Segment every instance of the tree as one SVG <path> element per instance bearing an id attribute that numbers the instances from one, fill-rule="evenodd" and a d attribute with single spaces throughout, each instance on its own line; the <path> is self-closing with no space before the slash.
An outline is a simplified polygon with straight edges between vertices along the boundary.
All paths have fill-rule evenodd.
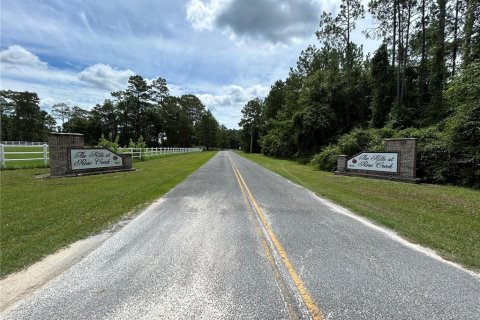
<path id="1" fill-rule="evenodd" d="M 464 66 L 468 66 L 471 63 L 480 59 L 480 4 L 478 0 L 466 0 L 466 19 L 464 27 L 464 49 L 463 62 Z"/>
<path id="2" fill-rule="evenodd" d="M 205 107 L 199 98 L 194 95 L 189 94 L 187 95 L 182 95 L 179 100 L 179 104 L 181 108 L 182 108 L 193 125 L 199 120 L 206 110 L 205 111 Z"/>
<path id="3" fill-rule="evenodd" d="M 167 83 L 165 79 L 161 77 L 158 77 L 158 78 L 152 81 L 152 84 L 149 89 L 150 90 L 149 95 L 150 98 L 153 103 L 158 105 L 161 106 L 166 97 L 169 96 L 169 90 L 167 86 Z"/>
<path id="4" fill-rule="evenodd" d="M 448 120 L 448 130 L 451 141 L 451 146 L 455 151 L 468 153 L 470 156 L 480 158 L 480 89 L 480 62 L 472 63 L 466 67 L 463 73 L 455 79 L 449 88 L 446 92 L 446 97 L 451 109 L 453 109 L 453 114 Z"/>
<path id="5" fill-rule="evenodd" d="M 391 65 L 394 66 L 396 62 L 397 27 L 397 4 L 399 0 L 370 0 L 368 4 L 368 10 L 372 15 L 375 21 L 375 26 L 363 32 L 368 36 L 366 37 L 373 37 L 379 39 L 383 39 L 384 43 L 391 45 Z"/>
<path id="6" fill-rule="evenodd" d="M 192 123 L 189 116 L 185 110 L 180 104 L 180 98 L 172 96 L 168 96 L 164 102 L 164 107 L 162 115 L 163 119 L 165 120 L 162 135 L 163 145 L 170 147 L 190 146 L 191 144 L 193 129 Z"/>
<path id="7" fill-rule="evenodd" d="M 392 91 L 393 87 L 392 79 L 394 78 L 393 70 L 389 63 L 388 53 L 386 44 L 384 42 L 375 53 L 372 59 L 371 67 L 372 91 L 371 112 L 372 112 L 371 123 L 372 127 L 379 128 L 383 127 L 385 124 L 394 100 L 394 95 Z"/>
<path id="8" fill-rule="evenodd" d="M 61 102 L 63 103 L 58 103 L 53 105 L 51 109 L 52 110 L 52 114 L 55 118 L 60 119 L 61 119 L 62 123 L 62 131 L 64 126 L 65 122 L 69 120 L 71 113 L 71 108 L 68 104 Z"/>
<path id="9" fill-rule="evenodd" d="M 149 112 L 152 107 L 150 103 L 150 87 L 144 79 L 140 75 L 130 76 L 128 83 L 128 88 L 124 91 L 113 92 L 112 95 L 116 99 L 116 103 L 119 110 L 119 115 L 121 122 L 121 133 L 123 138 L 122 141 L 124 145 L 127 145 L 130 139 L 138 140 L 140 135 L 147 136 L 147 135 L 144 129 L 148 127 L 148 118 Z"/>
<path id="10" fill-rule="evenodd" d="M 434 75 L 432 81 L 433 97 L 431 109 L 429 116 L 432 121 L 439 121 L 445 114 L 443 102 L 443 93 L 445 77 L 445 30 L 446 8 L 446 0 L 437 0 L 437 4 L 439 9 L 438 17 L 437 36 L 437 40 L 433 64 L 434 68 Z"/>
<path id="11" fill-rule="evenodd" d="M 242 128 L 242 136 L 241 145 L 243 150 L 249 150 L 250 153 L 259 151 L 259 147 L 258 140 L 260 136 L 260 132 L 262 125 L 262 113 L 263 103 L 260 99 L 256 98 L 255 99 L 248 101 L 241 111 L 243 116 L 238 125 Z"/>
<path id="12" fill-rule="evenodd" d="M 87 145 L 95 145 L 98 140 L 98 136 L 103 134 L 101 128 L 99 124 L 94 117 L 94 113 L 79 107 L 75 106 L 71 108 L 71 114 L 68 122 L 65 123 L 63 127 L 65 132 L 80 133 L 84 135 L 84 140 Z M 107 135 L 114 135 L 114 132 L 108 132 Z"/>
<path id="13" fill-rule="evenodd" d="M 285 102 L 285 84 L 282 80 L 277 80 L 271 87 L 269 92 L 267 96 L 264 101 L 263 108 L 264 108 L 263 113 L 266 121 L 270 120 L 275 118 L 279 110 L 281 109 Z"/>
<path id="14" fill-rule="evenodd" d="M 46 141 L 49 132 L 47 125 L 51 125 L 51 120 L 46 112 L 41 110 L 39 106 L 40 100 L 37 94 L 33 92 L 20 92 L 8 90 L 0 90 L 0 96 L 8 103 L 3 107 L 2 114 L 2 123 L 6 122 L 2 129 L 4 137 L 9 140 L 32 141 Z"/>
<path id="15" fill-rule="evenodd" d="M 120 114 L 118 106 L 116 106 L 112 100 L 106 99 L 102 104 L 98 104 L 91 110 L 90 114 L 92 123 L 95 123 L 95 127 L 99 128 L 101 133 L 107 136 L 111 133 L 112 135 L 116 136 L 117 134 L 119 123 L 119 118 Z M 98 140 L 98 136 L 97 138 L 94 140 Z"/>
<path id="16" fill-rule="evenodd" d="M 218 145 L 219 129 L 219 125 L 215 118 L 209 110 L 201 114 L 200 119 L 196 125 L 200 145 L 204 146 L 208 149 L 212 149 Z"/>
<path id="17" fill-rule="evenodd" d="M 346 81 L 350 82 L 350 77 L 353 66 L 353 48 L 351 40 L 351 32 L 355 29 L 357 20 L 364 17 L 365 10 L 360 0 L 342 0 L 340 6 L 340 10 L 337 16 L 334 19 L 331 14 L 324 12 L 322 15 L 320 22 L 320 30 L 316 33 L 318 39 L 323 41 L 326 44 L 332 45 L 334 47 L 341 48 L 344 53 L 345 60 L 344 64 L 346 71 L 348 80 Z"/>

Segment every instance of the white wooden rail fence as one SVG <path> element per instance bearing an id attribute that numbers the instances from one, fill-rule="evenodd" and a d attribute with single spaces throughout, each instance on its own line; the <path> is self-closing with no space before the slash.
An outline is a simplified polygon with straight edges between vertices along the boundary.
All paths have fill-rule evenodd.
<path id="1" fill-rule="evenodd" d="M 121 153 L 132 154 L 132 158 L 137 158 L 139 159 L 143 157 L 150 157 L 169 154 L 180 153 L 198 152 L 202 151 L 202 148 L 194 147 L 196 148 L 181 148 L 173 147 L 169 148 L 161 147 L 155 148 L 118 148 L 116 153 Z"/>
<path id="2" fill-rule="evenodd" d="M 49 155 L 48 146 L 47 144 L 39 145 L 31 145 L 33 144 L 25 145 L 8 145 L 9 148 L 14 149 L 19 149 L 14 151 L 5 151 L 5 145 L 0 143 L 0 153 L 1 167 L 5 167 L 7 161 L 28 161 L 43 160 L 43 164 L 46 165 L 48 164 Z M 11 158 L 6 159 L 6 154 L 10 154 L 23 156 L 24 155 L 32 155 L 30 158 L 30 156 L 18 158 L 19 157 Z M 19 151 L 23 148 L 27 148 L 31 149 L 33 147 L 38 147 L 39 151 Z"/>
<path id="3" fill-rule="evenodd" d="M 4 145 L 11 146 L 41 146 L 47 143 L 45 142 L 39 142 L 21 141 L 4 141 L 2 142 Z"/>
<path id="4" fill-rule="evenodd" d="M 48 144 L 39 145 L 25 144 L 21 145 L 17 144 L 10 144 L 8 145 L 0 144 L 0 155 L 1 167 L 5 167 L 8 161 L 26 161 L 43 160 L 43 165 L 48 165 L 49 155 Z M 199 152 L 203 149 L 198 147 L 192 148 L 164 147 L 159 147 L 155 148 L 118 148 L 116 153 L 121 153 L 132 154 L 132 158 L 139 159 L 163 155 L 181 153 Z M 32 148 L 32 146 L 42 148 L 41 151 L 21 151 L 22 148 Z M 9 147 L 10 150 L 15 149 L 14 151 L 5 151 L 5 147 Z M 19 156 L 11 158 L 5 155 L 19 155 Z M 24 156 L 22 155 L 32 155 L 32 157 Z"/>

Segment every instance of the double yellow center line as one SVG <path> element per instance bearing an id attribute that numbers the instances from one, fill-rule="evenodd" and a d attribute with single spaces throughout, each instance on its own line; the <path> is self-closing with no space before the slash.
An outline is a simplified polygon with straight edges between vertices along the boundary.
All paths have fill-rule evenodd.
<path id="1" fill-rule="evenodd" d="M 241 189 L 245 196 L 251 204 L 261 223 L 262 228 L 264 229 L 275 249 L 290 277 L 312 319 L 317 320 L 321 320 L 325 319 L 323 312 L 320 309 L 315 303 L 312 297 L 302 281 L 287 255 L 287 253 L 268 222 L 262 210 L 257 203 L 253 195 L 240 172 L 230 157 L 229 160 Z"/>

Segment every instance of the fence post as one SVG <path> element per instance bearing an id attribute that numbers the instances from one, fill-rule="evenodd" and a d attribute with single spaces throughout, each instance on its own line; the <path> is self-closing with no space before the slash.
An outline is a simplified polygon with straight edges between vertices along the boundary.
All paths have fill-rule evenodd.
<path id="1" fill-rule="evenodd" d="M 1 166 L 2 168 L 5 167 L 6 162 L 5 157 L 4 144 L 0 144 L 0 152 Z"/>
<path id="2" fill-rule="evenodd" d="M 48 163 L 47 153 L 48 149 L 48 145 L 47 144 L 43 144 L 43 162 L 46 167 Z"/>

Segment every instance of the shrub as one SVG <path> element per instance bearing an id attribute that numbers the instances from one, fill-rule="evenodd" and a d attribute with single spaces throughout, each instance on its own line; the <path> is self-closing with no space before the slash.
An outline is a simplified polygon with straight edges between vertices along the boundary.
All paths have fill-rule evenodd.
<path id="1" fill-rule="evenodd" d="M 119 147 L 119 137 L 118 134 L 114 140 L 113 137 L 112 133 L 109 134 L 109 138 L 107 140 L 105 137 L 103 133 L 102 134 L 98 142 L 98 146 L 104 147 L 114 151 L 115 153 Z"/>
<path id="2" fill-rule="evenodd" d="M 145 159 L 145 152 L 146 144 L 144 140 L 142 134 L 137 141 L 138 142 L 134 142 L 133 139 L 130 139 L 128 147 L 131 148 L 139 148 L 140 150 L 140 161 L 146 160 Z"/>
<path id="3" fill-rule="evenodd" d="M 342 154 L 351 155 L 367 150 L 372 151 L 376 151 L 383 150 L 383 140 L 386 138 L 390 138 L 394 135 L 394 130 L 389 128 L 375 129 L 364 129 L 356 128 L 349 133 L 344 135 L 339 139 L 338 144 L 339 149 Z"/>
<path id="4" fill-rule="evenodd" d="M 337 156 L 341 154 L 339 147 L 336 145 L 328 145 L 319 153 L 315 155 L 312 159 L 310 163 L 317 169 L 327 171 L 332 171 L 336 168 Z"/>
<path id="5" fill-rule="evenodd" d="M 432 126 L 425 128 L 408 128 L 401 130 L 395 130 L 390 128 L 374 129 L 355 129 L 339 138 L 337 144 L 330 144 L 312 158 L 311 163 L 317 169 L 331 171 L 335 168 L 337 156 L 343 154 L 350 156 L 362 151 L 384 151 L 384 138 L 417 138 L 417 175 L 422 181 L 427 182 L 445 184 L 452 184 L 480 188 L 480 106 L 476 103 L 465 103 L 458 107 L 446 122 L 445 129 L 441 130 L 443 125 Z"/>

